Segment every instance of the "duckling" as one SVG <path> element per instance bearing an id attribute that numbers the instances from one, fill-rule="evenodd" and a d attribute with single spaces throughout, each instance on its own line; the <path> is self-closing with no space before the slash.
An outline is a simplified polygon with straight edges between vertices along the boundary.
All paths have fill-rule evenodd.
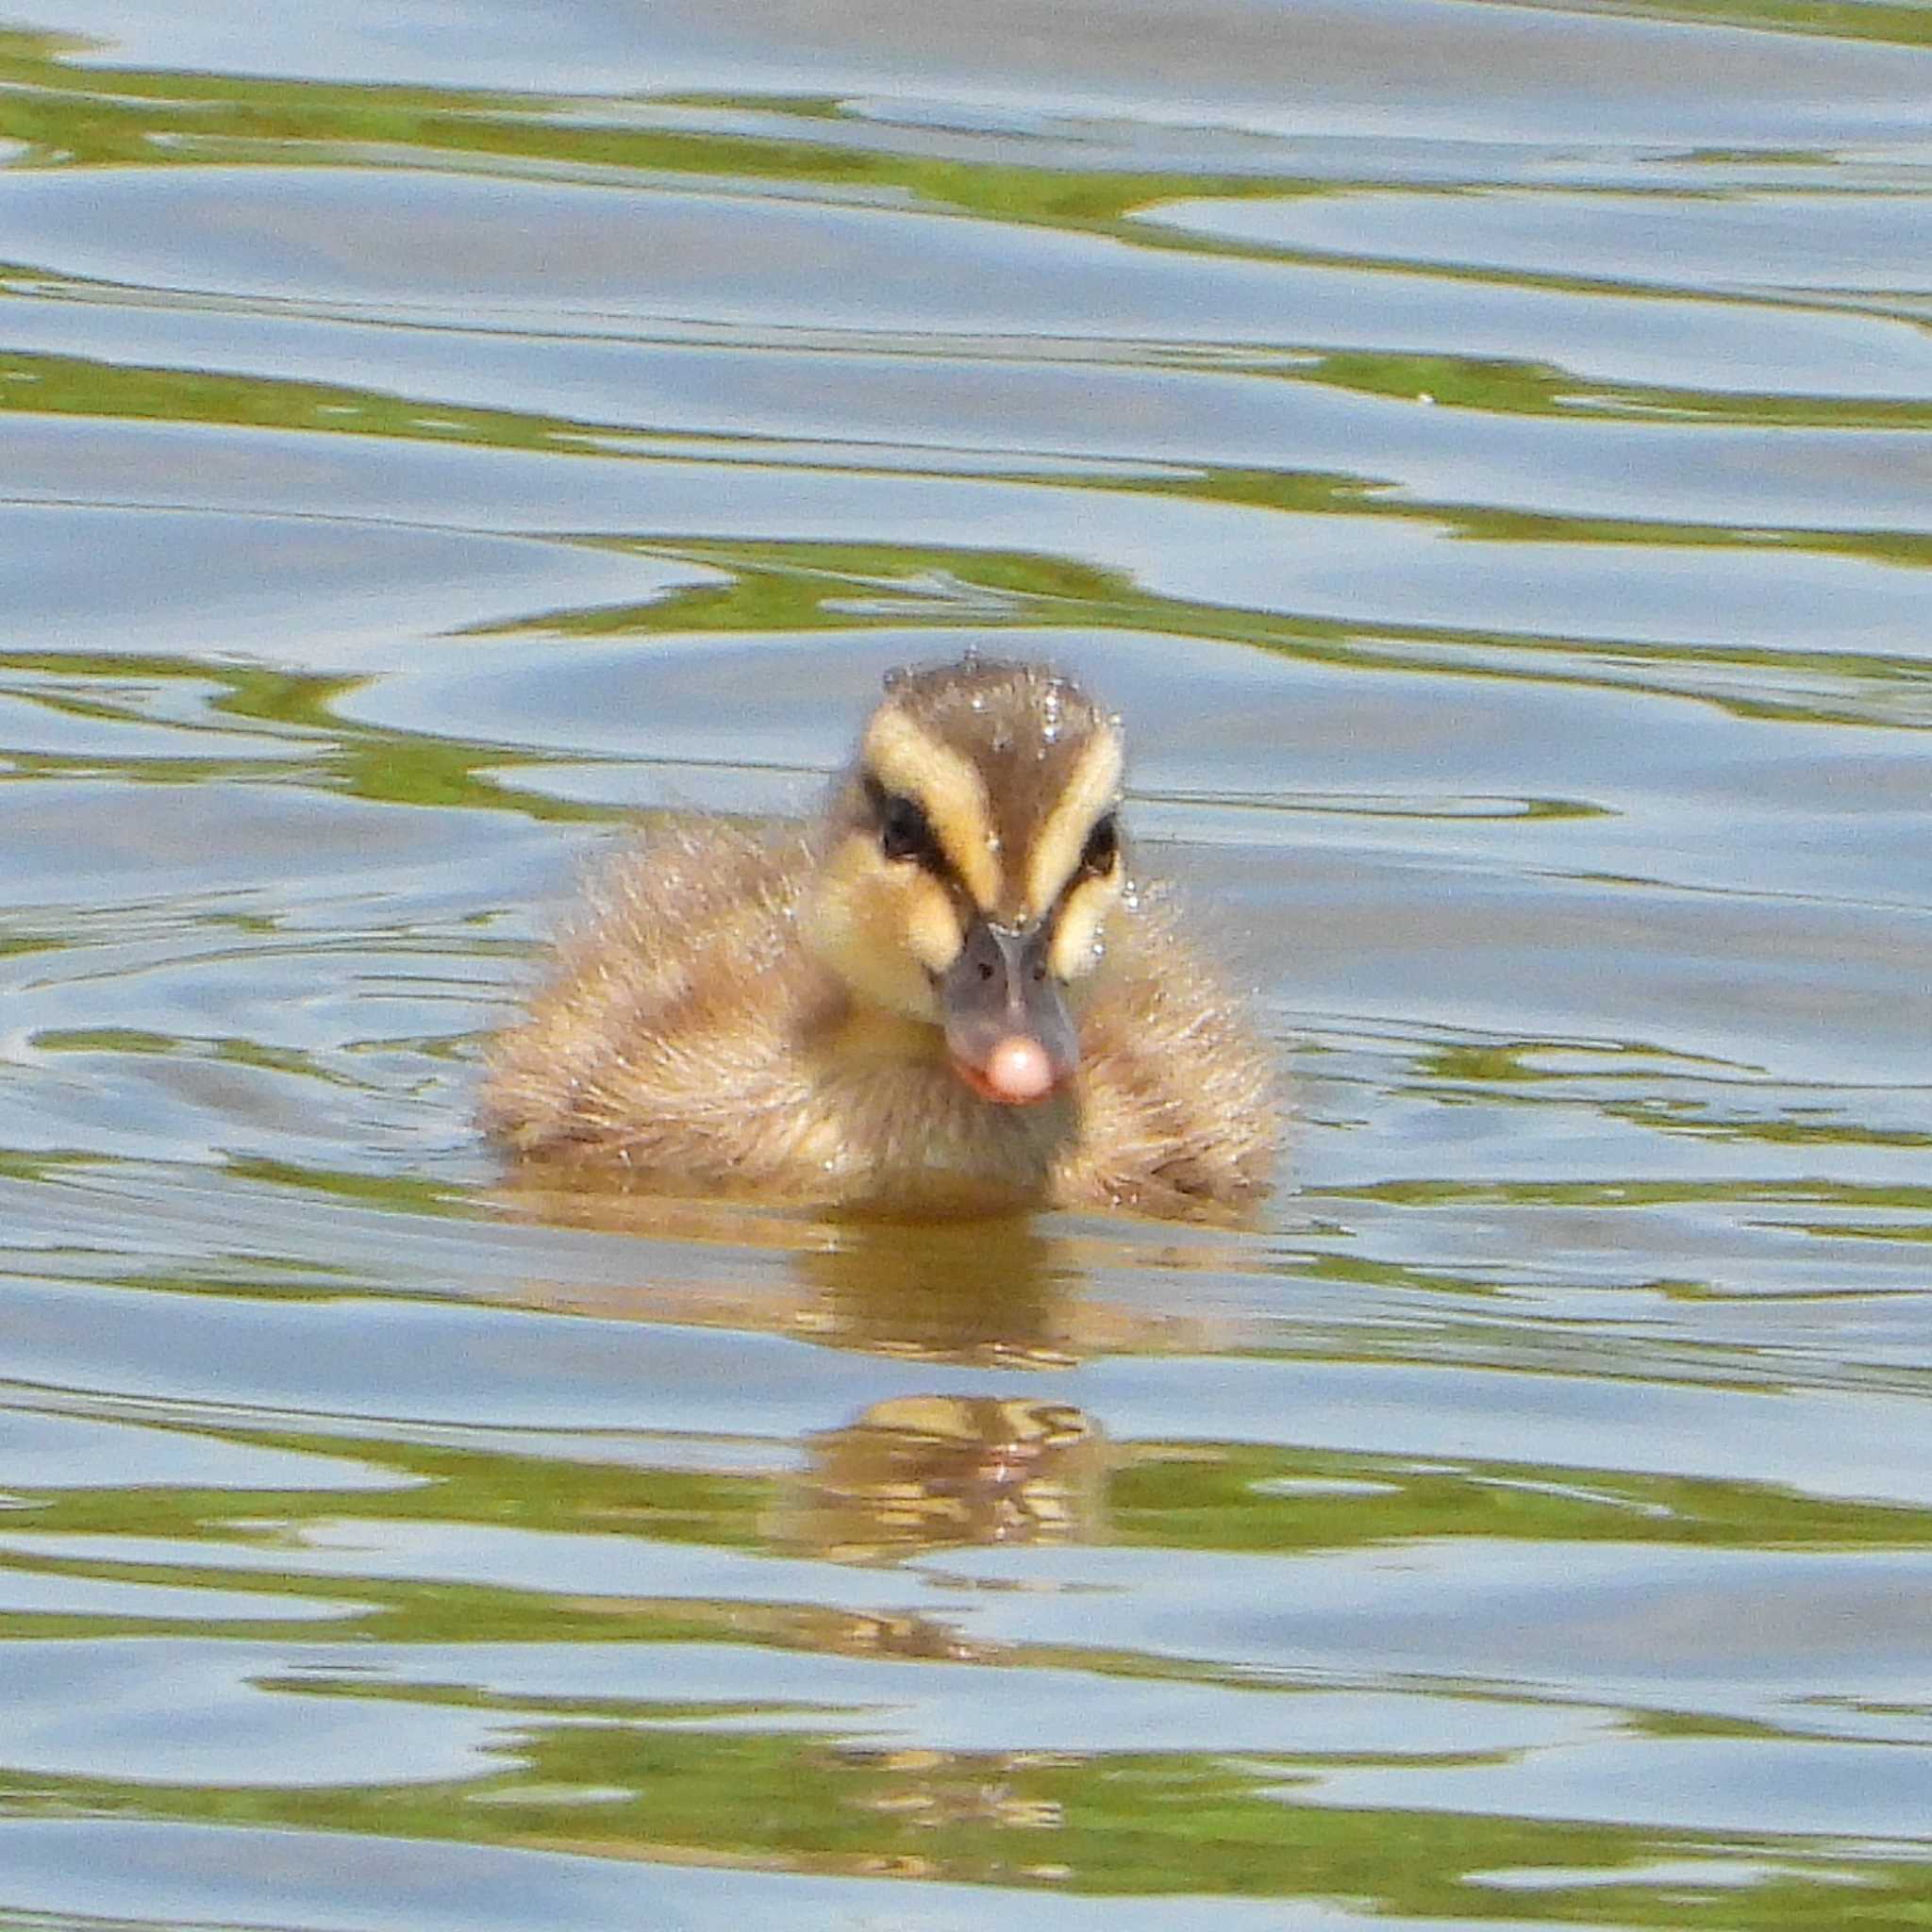
<path id="1" fill-rule="evenodd" d="M 659 1191 L 751 1193 L 776 1201 L 906 1215 L 1101 1207 L 1175 1218 L 1223 1218 L 1257 1201 L 1269 1180 L 1278 1128 L 1274 1066 L 1247 1013 L 1183 937 L 1178 916 L 1161 897 L 1130 884 L 1120 820 L 1124 750 L 1119 724 L 1068 679 L 1037 665 L 971 658 L 941 668 L 892 673 L 819 825 L 764 827 L 700 818 L 652 829 L 605 874 L 528 1015 L 492 1045 L 483 1108 L 486 1127 L 519 1161 L 594 1166 Z"/>

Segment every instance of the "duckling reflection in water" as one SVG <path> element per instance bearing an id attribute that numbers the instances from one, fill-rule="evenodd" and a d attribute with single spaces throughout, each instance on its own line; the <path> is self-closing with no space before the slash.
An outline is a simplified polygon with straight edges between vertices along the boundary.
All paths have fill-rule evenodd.
<path id="1" fill-rule="evenodd" d="M 1080 1410 L 1065 1404 L 951 1394 L 900 1396 L 874 1405 L 849 1425 L 809 1436 L 806 1467 L 777 1485 L 762 1531 L 770 1544 L 840 1561 L 869 1562 L 929 1549 L 1019 1542 L 1055 1543 L 1098 1540 L 1104 1517 L 1108 1448 L 1097 1425 Z"/>
<path id="2" fill-rule="evenodd" d="M 893 674 L 819 825 L 758 829 L 713 818 L 655 827 L 605 877 L 527 1018 L 494 1043 L 484 1106 L 489 1130 L 522 1160 L 614 1170 L 657 1191 L 751 1193 L 776 1201 L 909 1215 L 1105 1207 L 1186 1219 L 1239 1212 L 1266 1191 L 1278 1128 L 1273 1063 L 1242 1006 L 1184 938 L 1170 908 L 1129 883 L 1119 813 L 1124 754 L 1118 724 L 1072 683 L 1041 667 L 972 658 L 940 669 Z"/>

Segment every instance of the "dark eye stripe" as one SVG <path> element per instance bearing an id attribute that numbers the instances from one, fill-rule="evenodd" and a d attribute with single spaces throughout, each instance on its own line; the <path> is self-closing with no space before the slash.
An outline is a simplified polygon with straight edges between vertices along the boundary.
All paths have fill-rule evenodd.
<path id="1" fill-rule="evenodd" d="M 881 853 L 888 860 L 912 860 L 933 871 L 943 870 L 944 858 L 924 810 L 913 800 L 889 791 L 870 775 L 865 780 L 867 797 L 877 829 Z"/>
<path id="2" fill-rule="evenodd" d="M 1096 823 L 1090 833 L 1081 856 L 1080 870 L 1083 874 L 1104 876 L 1113 870 L 1119 859 L 1121 848 L 1118 822 L 1115 814 L 1109 812 Z"/>

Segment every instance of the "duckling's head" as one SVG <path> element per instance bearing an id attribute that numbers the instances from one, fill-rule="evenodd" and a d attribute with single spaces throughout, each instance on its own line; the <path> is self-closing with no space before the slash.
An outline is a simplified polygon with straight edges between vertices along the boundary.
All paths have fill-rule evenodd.
<path id="1" fill-rule="evenodd" d="M 834 793 L 827 850 L 804 912 L 808 941 L 858 1003 L 941 1029 L 954 1070 L 985 1099 L 1017 1106 L 1045 1099 L 1074 1072 L 1080 1046 L 1072 1007 L 1101 957 L 1104 920 L 1123 892 L 1124 861 L 1117 818 L 1124 765 L 1119 724 L 1068 680 L 1037 666 L 971 658 L 957 665 L 893 675 L 864 729 L 856 761 Z"/>

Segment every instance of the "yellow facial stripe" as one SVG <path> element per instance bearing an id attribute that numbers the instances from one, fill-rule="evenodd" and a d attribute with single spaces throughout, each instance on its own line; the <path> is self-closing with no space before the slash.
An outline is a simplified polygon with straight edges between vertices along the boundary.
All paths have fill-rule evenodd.
<path id="1" fill-rule="evenodd" d="M 981 907 L 989 909 L 998 902 L 1001 871 L 995 854 L 990 804 L 983 777 L 962 755 L 930 736 L 907 716 L 887 707 L 875 714 L 867 728 L 862 748 L 862 761 L 873 777 L 890 792 L 911 800 L 923 808 L 937 839 L 967 890 Z"/>
<path id="2" fill-rule="evenodd" d="M 1055 976 L 1064 983 L 1074 983 L 1091 972 L 1099 960 L 1102 921 L 1120 897 L 1118 881 L 1095 878 L 1083 882 L 1069 894 L 1054 928 L 1048 962 Z"/>
<path id="3" fill-rule="evenodd" d="M 1034 918 L 1044 917 L 1074 873 L 1093 824 L 1117 801 L 1123 772 L 1123 752 L 1118 735 L 1106 729 L 1092 738 L 1032 844 L 1025 882 L 1029 911 Z"/>
<path id="4" fill-rule="evenodd" d="M 874 1007 L 920 1020 L 936 1021 L 939 1015 L 932 990 L 932 974 L 943 971 L 957 956 L 962 939 L 945 888 L 908 868 L 893 868 L 880 858 L 875 840 L 858 835 L 845 840 L 829 855 L 802 910 L 802 926 L 809 947 L 855 991 Z"/>
<path id="5" fill-rule="evenodd" d="M 923 874 L 908 888 L 894 914 L 903 932 L 904 948 L 931 974 L 943 974 L 958 957 L 964 941 L 949 892 Z"/>

